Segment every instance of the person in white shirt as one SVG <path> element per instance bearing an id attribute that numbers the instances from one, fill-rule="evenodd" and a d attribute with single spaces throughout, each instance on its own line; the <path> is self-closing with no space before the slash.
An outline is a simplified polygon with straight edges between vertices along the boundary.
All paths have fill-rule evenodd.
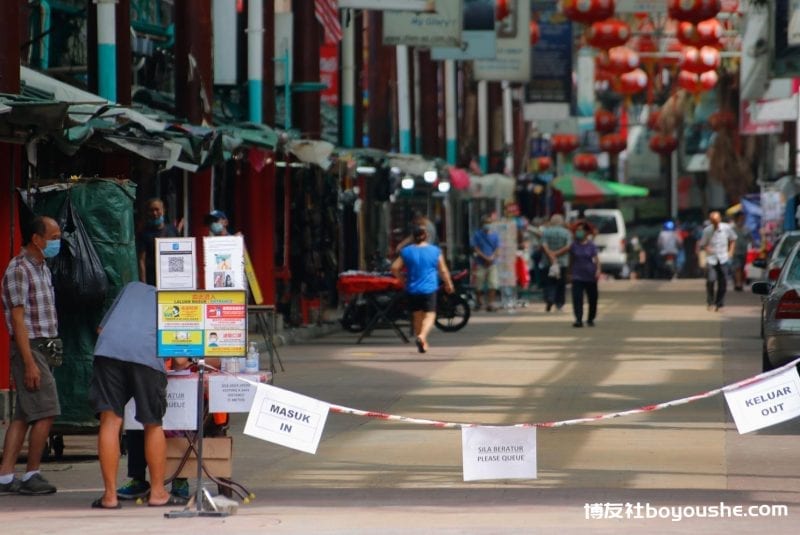
<path id="1" fill-rule="evenodd" d="M 709 225 L 705 227 L 699 245 L 706 253 L 706 284 L 707 304 L 709 311 L 713 307 L 716 312 L 724 306 L 724 299 L 727 287 L 727 278 L 730 271 L 730 259 L 732 258 L 736 241 L 736 233 L 730 225 L 721 221 L 721 215 L 719 211 L 712 211 L 709 215 Z"/>

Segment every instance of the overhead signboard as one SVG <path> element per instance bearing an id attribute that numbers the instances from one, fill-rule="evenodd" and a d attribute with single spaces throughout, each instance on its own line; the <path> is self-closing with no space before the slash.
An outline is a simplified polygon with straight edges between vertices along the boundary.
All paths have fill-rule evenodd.
<path id="1" fill-rule="evenodd" d="M 531 60 L 530 33 L 530 23 L 531 7 L 530 0 L 508 0 L 509 13 L 503 20 L 498 22 L 496 29 L 497 41 L 495 59 L 475 60 L 474 65 L 474 76 L 477 80 L 521 82 L 527 82 L 530 77 Z"/>
<path id="2" fill-rule="evenodd" d="M 395 11 L 386 11 L 383 15 L 383 44 L 388 45 L 402 45 L 422 47 L 432 47 L 437 46 L 452 47 L 461 45 L 462 29 L 462 0 L 437 0 L 435 13 L 414 13 Z"/>
<path id="3" fill-rule="evenodd" d="M 496 4 L 495 0 L 464 0 L 461 45 L 456 47 L 436 47 L 431 49 L 431 56 L 433 60 L 459 60 L 490 59 L 495 58 L 496 48 L 495 14 Z"/>
<path id="4" fill-rule="evenodd" d="M 532 0 L 533 11 L 537 16 L 541 37 L 533 47 L 530 56 L 530 80 L 527 86 L 526 102 L 572 102 L 573 72 L 573 41 L 572 22 L 561 13 L 558 0 Z"/>
<path id="5" fill-rule="evenodd" d="M 384 11 L 388 10 L 399 11 L 415 11 L 420 12 L 433 11 L 435 8 L 435 0 L 339 0 L 339 9 L 358 9 L 377 10 Z"/>

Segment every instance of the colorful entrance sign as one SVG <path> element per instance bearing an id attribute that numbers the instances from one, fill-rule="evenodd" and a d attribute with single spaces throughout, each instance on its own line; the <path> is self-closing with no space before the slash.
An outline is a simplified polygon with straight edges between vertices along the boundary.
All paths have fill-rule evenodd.
<path id="1" fill-rule="evenodd" d="M 233 291 L 160 291 L 157 295 L 158 334 L 157 353 L 161 358 L 182 357 L 196 358 L 205 357 L 240 357 L 246 354 L 247 326 L 246 292 L 235 290 Z"/>

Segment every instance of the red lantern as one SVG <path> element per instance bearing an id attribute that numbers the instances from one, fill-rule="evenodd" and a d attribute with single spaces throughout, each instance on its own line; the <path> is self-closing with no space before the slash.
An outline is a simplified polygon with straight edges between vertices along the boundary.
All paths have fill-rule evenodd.
<path id="1" fill-rule="evenodd" d="M 699 74 L 707 71 L 714 70 L 719 67 L 721 55 L 718 49 L 709 46 L 705 46 L 699 49 L 692 47 L 687 47 L 683 50 L 680 62 L 680 69 Z"/>
<path id="2" fill-rule="evenodd" d="M 635 70 L 622 74 L 619 80 L 619 86 L 616 90 L 620 93 L 628 96 L 636 94 L 647 88 L 648 80 L 647 74 L 642 69 L 635 69 Z"/>
<path id="3" fill-rule="evenodd" d="M 574 151 L 579 145 L 579 140 L 577 134 L 554 134 L 551 138 L 551 147 L 554 153 L 568 153 Z"/>
<path id="4" fill-rule="evenodd" d="M 617 129 L 618 121 L 616 117 L 611 111 L 603 109 L 599 109 L 594 112 L 595 130 L 600 133 L 610 133 Z"/>
<path id="5" fill-rule="evenodd" d="M 715 131 L 726 130 L 732 130 L 736 125 L 736 117 L 731 111 L 725 110 L 721 110 L 710 115 L 708 119 L 710 127 Z"/>
<path id="6" fill-rule="evenodd" d="M 708 71 L 700 74 L 700 83 L 703 90 L 707 91 L 715 87 L 719 79 L 719 77 L 716 71 Z"/>
<path id="7" fill-rule="evenodd" d="M 496 0 L 496 11 L 495 16 L 497 21 L 500 21 L 504 19 L 510 14 L 510 10 L 508 6 L 508 0 Z"/>
<path id="8" fill-rule="evenodd" d="M 718 78 L 716 71 L 708 71 L 698 75 L 698 74 L 682 70 L 679 72 L 678 79 L 678 86 L 694 95 L 698 95 L 703 92 L 711 89 L 716 85 Z"/>
<path id="9" fill-rule="evenodd" d="M 574 156 L 573 161 L 575 168 L 584 173 L 592 172 L 598 169 L 598 163 L 597 159 L 595 155 L 590 153 L 579 153 Z"/>
<path id="10" fill-rule="evenodd" d="M 651 150 L 663 156 L 671 154 L 678 146 L 678 141 L 676 137 L 671 135 L 655 134 L 650 139 L 648 144 Z"/>
<path id="11" fill-rule="evenodd" d="M 720 46 L 720 40 L 723 34 L 723 27 L 721 22 L 717 18 L 712 18 L 696 24 L 697 31 L 700 41 L 700 45 L 709 46 Z"/>
<path id="12" fill-rule="evenodd" d="M 617 19 L 609 19 L 601 21 L 594 22 L 588 30 L 588 43 L 592 46 L 599 49 L 607 50 L 614 47 L 623 45 L 627 42 L 631 35 L 631 30 L 627 23 Z"/>
<path id="13" fill-rule="evenodd" d="M 536 159 L 536 167 L 539 172 L 544 172 L 552 167 L 552 159 L 547 156 L 542 156 Z"/>
<path id="14" fill-rule="evenodd" d="M 626 149 L 627 143 L 626 137 L 619 133 L 613 133 L 611 134 L 607 134 L 601 137 L 599 143 L 601 150 L 612 154 L 616 154 Z"/>
<path id="15" fill-rule="evenodd" d="M 640 60 L 638 54 L 633 50 L 627 47 L 614 47 L 608 50 L 606 54 L 600 54 L 597 56 L 596 63 L 599 68 L 606 70 L 614 74 L 620 75 L 626 72 L 629 72 L 639 67 Z"/>
<path id="16" fill-rule="evenodd" d="M 562 7 L 564 15 L 572 21 L 587 24 L 607 19 L 613 15 L 615 7 L 614 0 L 562 0 Z"/>
<path id="17" fill-rule="evenodd" d="M 540 28 L 538 24 L 535 20 L 531 20 L 529 25 L 530 39 L 530 45 L 533 46 L 539 41 L 540 37 Z"/>
<path id="18" fill-rule="evenodd" d="M 668 13 L 670 17 L 677 20 L 695 23 L 715 17 L 719 12 L 721 8 L 721 0 L 669 0 L 668 5 Z"/>

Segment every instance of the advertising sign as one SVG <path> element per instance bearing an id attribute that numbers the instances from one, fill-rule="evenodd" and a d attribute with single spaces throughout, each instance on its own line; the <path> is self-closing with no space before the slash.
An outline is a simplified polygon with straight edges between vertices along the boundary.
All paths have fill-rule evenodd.
<path id="1" fill-rule="evenodd" d="M 424 47 L 432 47 L 437 46 L 452 47 L 461 46 L 462 20 L 462 0 L 437 0 L 435 13 L 416 13 L 393 11 L 388 11 L 383 14 L 383 44 L 388 45 L 402 45 Z"/>
<path id="2" fill-rule="evenodd" d="M 490 59 L 494 58 L 496 53 L 495 8 L 495 0 L 464 0 L 463 11 L 462 41 L 459 47 L 436 47 L 431 49 L 431 56 L 433 60 L 457 60 Z"/>
<path id="3" fill-rule="evenodd" d="M 508 0 L 509 14 L 496 25 L 496 54 L 494 59 L 483 59 L 474 61 L 474 76 L 476 80 L 501 81 L 516 81 L 527 82 L 530 77 L 531 56 L 530 37 L 530 0 Z"/>
<path id="4" fill-rule="evenodd" d="M 530 58 L 530 80 L 526 93 L 526 102 L 572 102 L 572 46 L 573 42 L 572 23 L 560 12 L 558 0 L 532 0 L 532 10 L 536 15 L 540 30 L 540 40 L 533 46 Z"/>
<path id="5" fill-rule="evenodd" d="M 162 358 L 177 357 L 240 357 L 246 354 L 247 323 L 246 295 L 244 291 L 159 291 L 157 295 L 157 355 Z"/>

